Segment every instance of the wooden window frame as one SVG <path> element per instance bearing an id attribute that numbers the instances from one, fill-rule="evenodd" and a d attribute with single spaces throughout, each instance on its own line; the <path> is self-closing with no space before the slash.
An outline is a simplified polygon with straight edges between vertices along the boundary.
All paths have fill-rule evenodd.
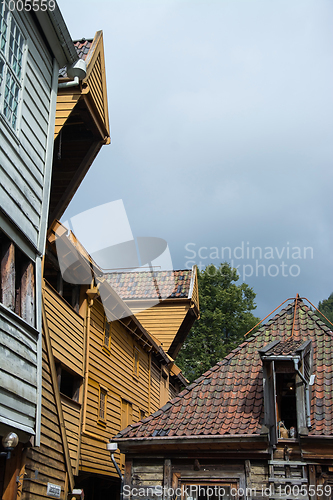
<path id="1" fill-rule="evenodd" d="M 23 252 L 21 248 L 16 244 L 2 231 L 0 231 L 1 235 L 0 240 L 0 259 L 1 265 L 0 288 L 0 302 L 8 309 L 16 314 L 32 327 L 36 328 L 36 290 L 35 275 L 36 273 L 35 262 Z"/>
<path id="2" fill-rule="evenodd" d="M 62 397 L 64 397 L 73 402 L 81 406 L 81 389 L 83 382 L 83 377 L 74 372 L 60 362 L 56 364 L 58 384 L 59 391 Z M 61 383 L 63 371 L 64 372 L 73 377 L 73 395 L 71 396 L 61 391 Z"/>
<path id="3" fill-rule="evenodd" d="M 6 14 L 6 18 L 7 32 L 5 38 L 4 51 L 0 51 L 0 58 L 3 64 L 3 68 L 2 77 L 0 81 L 0 115 L 3 122 L 17 140 L 18 133 L 20 128 L 22 101 L 22 94 L 26 69 L 27 49 L 27 35 L 21 21 L 8 6 L 8 1 L 4 1 L 1 7 Z M 5 115 L 5 105 L 6 105 L 5 90 L 8 76 L 10 77 L 17 91 L 15 99 L 17 103 L 16 107 L 10 111 L 10 116 Z M 22 47 L 20 48 L 21 60 L 16 59 L 14 53 L 10 51 L 11 40 L 13 33 L 12 27 L 14 27 L 16 36 L 17 32 L 22 39 Z M 11 63 L 15 58 L 20 67 L 20 71 L 17 75 L 16 66 Z M 13 117 L 15 117 L 15 124 L 13 124 Z M 9 107 L 9 101 L 6 106 Z"/>
<path id="4" fill-rule="evenodd" d="M 103 387 L 104 386 L 99 385 L 98 406 L 98 417 L 97 422 L 106 425 L 107 421 L 107 408 L 108 396 L 108 392 L 107 388 Z"/>
<path id="5" fill-rule="evenodd" d="M 140 350 L 136 347 L 134 347 L 133 352 L 133 377 L 137 379 L 139 379 L 140 375 Z"/>
<path id="6" fill-rule="evenodd" d="M 102 345 L 104 352 L 106 352 L 109 356 L 111 352 L 111 322 L 108 321 L 107 318 L 105 318 L 103 334 L 103 345 Z M 106 341 L 107 339 L 107 343 Z"/>
<path id="7" fill-rule="evenodd" d="M 225 487 L 230 487 L 230 491 L 234 488 L 237 492 L 240 488 L 238 479 L 228 478 L 224 479 L 210 479 L 206 478 L 191 480 L 188 478 L 182 480 L 182 495 L 181 500 L 187 500 L 187 498 L 192 498 L 192 500 L 196 500 L 196 497 L 188 497 L 185 495 L 186 489 L 192 486 L 205 488 L 205 487 L 214 489 L 216 487 L 222 488 Z M 239 498 L 238 493 L 236 496 L 230 497 L 235 500 Z"/>
<path id="8" fill-rule="evenodd" d="M 120 430 L 126 427 L 132 423 L 133 423 L 133 403 L 125 398 L 121 398 L 121 413 L 120 426 Z M 126 422 L 123 421 L 123 413 L 127 413 L 126 414 Z M 124 408 L 126 408 L 126 411 L 124 412 Z"/>

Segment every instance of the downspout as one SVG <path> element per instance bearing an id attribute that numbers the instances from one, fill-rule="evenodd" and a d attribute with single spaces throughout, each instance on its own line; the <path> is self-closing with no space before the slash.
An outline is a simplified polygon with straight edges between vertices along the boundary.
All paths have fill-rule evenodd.
<path id="1" fill-rule="evenodd" d="M 69 66 L 67 66 L 66 71 L 68 77 L 73 79 L 73 80 L 61 83 L 58 84 L 58 88 L 67 88 L 77 86 L 79 85 L 80 80 L 82 80 L 86 77 L 87 73 L 87 69 L 85 61 L 83 59 L 79 59 Z"/>
<path id="2" fill-rule="evenodd" d="M 66 82 L 60 83 L 58 84 L 58 88 L 67 88 L 77 86 L 79 85 L 79 77 L 75 76 L 77 77 L 74 77 L 74 80 Z"/>
<path id="3" fill-rule="evenodd" d="M 86 326 L 85 331 L 86 336 L 85 347 L 85 354 L 84 389 L 83 411 L 82 432 L 85 433 L 86 417 L 87 407 L 88 385 L 89 368 L 90 340 L 90 326 L 91 312 L 91 308 L 93 304 L 93 300 L 88 295 L 87 300 Z"/>
<path id="4" fill-rule="evenodd" d="M 306 419 L 307 427 L 309 428 L 311 427 L 310 406 L 309 386 L 309 382 L 305 379 L 303 375 L 299 370 L 298 366 L 299 358 L 294 358 L 293 360 L 296 373 L 299 375 L 305 386 L 305 397 L 306 415 Z"/>
<path id="5" fill-rule="evenodd" d="M 107 450 L 111 451 L 110 452 L 111 459 L 114 465 L 119 476 L 121 481 L 120 490 L 120 500 L 123 500 L 123 494 L 124 478 L 114 457 L 113 451 L 114 452 L 117 448 L 117 444 L 115 443 L 110 439 L 110 443 L 107 444 Z"/>

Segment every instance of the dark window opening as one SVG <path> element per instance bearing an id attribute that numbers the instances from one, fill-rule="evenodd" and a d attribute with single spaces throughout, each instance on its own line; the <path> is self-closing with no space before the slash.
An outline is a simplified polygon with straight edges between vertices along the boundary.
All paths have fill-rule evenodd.
<path id="1" fill-rule="evenodd" d="M 62 277 L 56 257 L 49 251 L 47 251 L 45 259 L 44 270 L 44 277 L 47 282 L 51 285 L 53 289 L 57 291 L 62 298 L 78 313 L 79 313 L 80 301 L 80 286 L 69 283 L 62 279 Z"/>
<path id="2" fill-rule="evenodd" d="M 278 430 L 280 427 L 279 437 L 283 438 L 290 437 L 296 437 L 297 422 L 296 399 L 295 373 L 276 373 L 276 395 L 277 417 L 278 424 L 283 421 L 283 424 L 278 425 Z M 288 435 L 281 429 L 285 428 L 288 434 Z"/>
<path id="3" fill-rule="evenodd" d="M 1 260 L 0 289 L 0 300 L 3 305 L 24 319 L 30 325 L 35 326 L 35 268 L 34 264 L 6 235 L 0 231 Z"/>
<path id="4" fill-rule="evenodd" d="M 57 370 L 58 380 L 58 384 L 60 393 L 64 395 L 77 402 L 79 402 L 80 389 L 82 381 L 82 377 L 81 377 L 66 369 L 59 364 Z"/>

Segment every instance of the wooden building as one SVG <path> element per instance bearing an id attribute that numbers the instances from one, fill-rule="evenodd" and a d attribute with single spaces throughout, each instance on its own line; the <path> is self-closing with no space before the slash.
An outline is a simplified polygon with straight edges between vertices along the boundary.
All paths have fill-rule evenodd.
<path id="1" fill-rule="evenodd" d="M 94 500 L 98 500 L 119 493 L 120 482 L 105 445 L 118 431 L 133 422 L 137 422 L 177 395 L 187 383 L 173 359 L 165 352 L 159 339 L 145 329 L 125 303 L 112 288 L 101 271 L 72 233 L 56 221 L 49 232 L 44 267 L 43 306 L 45 340 L 49 339 L 49 372 L 44 372 L 45 402 L 46 413 L 59 421 L 63 434 L 57 434 L 57 450 L 50 452 L 53 459 L 67 447 L 68 456 L 58 473 L 67 476 L 68 486 L 84 490 L 85 495 Z M 29 472 L 29 482 L 25 491 L 36 489 L 39 480 L 34 478 L 34 470 L 39 469 L 36 459 L 36 450 L 28 452 L 26 468 Z M 63 256 L 68 264 L 67 281 L 63 280 L 57 257 L 55 241 L 62 234 Z M 191 284 L 196 287 L 196 272 L 184 271 L 187 277 L 184 293 L 188 295 Z M 48 435 L 58 429 L 58 424 L 52 426 L 46 419 L 41 431 Z M 178 289 L 183 272 L 175 271 L 174 292 Z M 124 456 L 117 455 L 118 464 L 124 466 Z M 56 482 L 65 491 L 61 476 Z M 49 401 L 52 391 L 57 400 Z M 86 284 L 81 282 L 86 275 Z M 106 300 L 107 293 L 111 297 Z"/>
<path id="2" fill-rule="evenodd" d="M 154 280 L 151 280 L 151 272 L 133 272 L 111 273 L 105 275 L 107 281 L 120 296 L 146 329 L 152 334 L 159 339 L 164 349 L 172 358 L 176 357 L 190 329 L 199 315 L 199 298 L 196 266 L 190 270 L 160 271 L 154 271 Z M 156 304 L 150 308 L 150 302 L 157 298 Z M 167 295 L 166 300 L 161 300 L 161 296 Z"/>
<path id="3" fill-rule="evenodd" d="M 41 419 L 43 355 L 41 309 L 41 288 L 42 258 L 45 246 L 50 189 L 54 139 L 54 129 L 59 68 L 65 66 L 72 69 L 79 58 L 57 5 L 53 11 L 16 9 L 5 0 L 0 6 L 0 197 L 1 201 L 0 218 L 1 272 L 0 317 L 0 438 L 5 437 L 12 431 L 18 436 L 19 441 L 10 459 L 6 460 L 6 451 L 2 446 L 0 460 L 0 496 L 5 500 L 15 498 L 18 484 L 16 477 L 20 474 L 24 453 L 21 449 L 29 443 L 39 446 L 41 437 Z M 84 69 L 78 72 L 84 74 Z"/>
<path id="4" fill-rule="evenodd" d="M 107 99 L 106 74 L 102 31 L 98 31 L 93 39 L 84 39 L 73 42 L 78 56 L 86 65 L 86 77 L 73 86 L 71 81 L 68 77 L 65 68 L 60 71 L 59 87 L 58 91 L 55 121 L 53 164 L 49 216 L 49 227 L 55 219 L 59 219 L 62 215 L 102 146 L 110 143 L 110 132 Z"/>
<path id="5" fill-rule="evenodd" d="M 333 490 L 333 393 L 332 388 L 333 368 L 333 334 L 311 309 L 298 297 L 242 344 L 154 414 L 128 427 L 116 435 L 114 440 L 126 457 L 124 487 L 124 498 L 138 499 L 171 498 L 204 500 L 231 499 L 332 499 Z"/>
<path id="6" fill-rule="evenodd" d="M 17 493 L 25 500 L 50 497 L 50 492 L 64 499 L 75 489 L 74 475 L 77 474 L 81 440 L 81 419 L 83 415 L 79 401 L 84 362 L 83 344 L 84 334 L 86 328 L 85 317 L 80 316 L 78 304 L 81 296 L 74 296 L 73 292 L 79 292 L 78 288 L 63 282 L 59 274 L 59 282 L 54 285 L 61 286 L 62 298 L 43 282 L 41 303 L 43 330 L 43 351 L 41 405 L 41 441 L 39 447 L 32 446 L 26 450 L 21 482 Z M 93 40 L 82 40 L 73 44 L 76 55 L 86 63 L 86 76 L 82 81 L 69 79 L 65 68 L 60 69 L 58 93 L 56 104 L 53 163 L 50 191 L 50 203 L 49 222 L 54 219 L 55 214 L 60 216 L 65 210 L 91 164 L 102 145 L 110 143 L 108 117 L 103 42 L 102 32 L 97 32 Z M 43 264 L 43 274 L 47 271 L 52 254 L 47 249 Z M 68 353 L 65 360 L 59 354 L 59 342 Z M 76 304 L 74 309 L 67 303 L 65 299 Z M 54 333 L 55 325 L 60 336 L 55 337 Z M 70 342 L 76 352 L 71 351 Z"/>

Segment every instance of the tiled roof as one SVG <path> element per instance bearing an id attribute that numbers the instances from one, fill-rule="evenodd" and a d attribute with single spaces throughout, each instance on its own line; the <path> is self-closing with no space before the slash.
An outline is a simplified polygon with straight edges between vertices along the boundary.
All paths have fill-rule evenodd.
<path id="1" fill-rule="evenodd" d="M 138 299 L 146 299 L 175 298 L 188 298 L 190 292 L 193 270 L 172 270 L 174 271 L 134 272 L 108 273 L 104 275 L 106 280 L 123 300 Z"/>
<path id="2" fill-rule="evenodd" d="M 90 49 L 93 41 L 93 39 L 89 39 L 82 38 L 82 39 L 77 41 L 73 41 L 75 48 L 79 58 L 85 60 Z M 67 75 L 66 70 L 66 66 L 59 70 L 59 77 L 65 78 Z"/>
<path id="3" fill-rule="evenodd" d="M 324 435 L 328 436 L 333 434 L 333 393 L 332 389 L 333 375 L 333 334 L 326 326 L 299 298 L 293 329 L 294 310 L 293 303 L 286 307 L 252 336 L 184 390 L 176 397 L 152 415 L 120 432 L 116 438 L 132 438 L 162 436 L 239 435 L 259 435 L 263 421 L 263 398 L 262 365 L 258 351 L 275 340 L 282 340 L 285 348 L 293 330 L 292 349 L 297 348 L 307 340 L 312 339 L 315 381 L 312 388 L 311 415 L 312 427 L 308 435 Z"/>
<path id="4" fill-rule="evenodd" d="M 285 341 L 281 341 L 277 344 L 267 351 L 265 353 L 266 356 L 292 356 L 296 354 L 296 352 L 304 343 L 303 339 L 298 341 L 293 338 L 291 338 Z"/>

